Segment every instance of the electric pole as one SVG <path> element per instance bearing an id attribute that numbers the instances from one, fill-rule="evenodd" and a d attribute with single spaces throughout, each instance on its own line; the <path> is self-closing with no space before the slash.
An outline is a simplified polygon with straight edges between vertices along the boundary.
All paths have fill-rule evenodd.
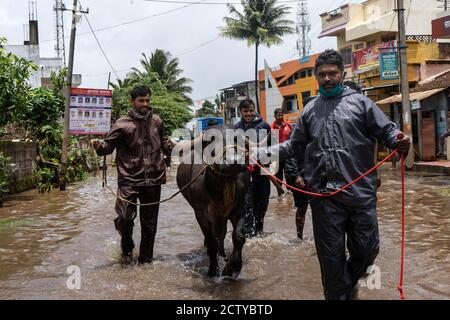
<path id="1" fill-rule="evenodd" d="M 405 160 L 406 167 L 410 169 L 414 166 L 414 150 L 413 146 L 412 123 L 411 111 L 409 82 L 408 75 L 407 50 L 406 42 L 405 17 L 404 13 L 405 11 L 403 0 L 397 0 L 398 25 L 399 33 L 399 38 L 400 66 L 402 102 L 403 120 L 403 132 L 410 137 L 411 141 L 411 146 L 407 157 Z"/>
<path id="2" fill-rule="evenodd" d="M 88 11 L 84 12 L 78 6 L 77 0 L 73 1 L 72 15 L 72 19 L 70 41 L 69 53 L 68 66 L 68 72 L 65 91 L 65 102 L 64 125 L 64 131 L 62 148 L 61 161 L 60 191 L 64 191 L 65 190 L 67 179 L 67 168 L 68 164 L 67 161 L 69 138 L 70 114 L 70 101 L 72 82 L 73 72 L 74 56 L 75 44 L 76 30 L 76 26 L 78 22 L 81 17 L 81 13 L 88 13 Z"/>

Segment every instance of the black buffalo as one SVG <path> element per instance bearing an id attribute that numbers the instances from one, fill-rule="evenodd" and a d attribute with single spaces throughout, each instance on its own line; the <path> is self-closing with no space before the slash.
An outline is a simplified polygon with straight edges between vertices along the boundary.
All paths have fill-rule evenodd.
<path id="1" fill-rule="evenodd" d="M 218 264 L 218 254 L 225 258 L 224 241 L 227 230 L 227 221 L 231 221 L 233 228 L 232 238 L 233 244 L 233 250 L 222 273 L 223 276 L 236 276 L 242 268 L 242 249 L 245 242 L 245 236 L 243 231 L 244 221 L 244 197 L 249 184 L 250 174 L 247 169 L 248 161 L 242 160 L 242 153 L 236 152 L 235 157 L 226 158 L 222 164 L 215 163 L 209 166 L 204 162 L 200 164 L 189 164 L 183 163 L 179 165 L 177 173 L 177 184 L 181 190 L 206 167 L 202 174 L 188 187 L 181 192 L 194 210 L 196 218 L 205 237 L 205 244 L 210 261 L 208 276 L 214 277 L 219 275 Z M 225 149 L 236 149 L 236 141 L 227 145 L 224 137 L 222 144 Z M 208 134 L 209 130 L 219 129 L 223 134 L 228 127 L 221 126 L 208 129 L 205 134 Z M 209 144 L 202 141 L 202 150 Z M 222 159 L 221 154 L 217 154 L 218 159 Z"/>

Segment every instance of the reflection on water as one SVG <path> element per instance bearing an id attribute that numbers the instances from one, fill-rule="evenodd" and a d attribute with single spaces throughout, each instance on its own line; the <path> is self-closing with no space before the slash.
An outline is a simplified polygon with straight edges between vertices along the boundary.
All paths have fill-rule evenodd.
<path id="1" fill-rule="evenodd" d="M 123 266 L 118 263 L 120 254 L 118 238 L 112 222 L 115 216 L 113 195 L 102 189 L 100 179 L 92 178 L 86 183 L 69 186 L 66 192 L 55 191 L 44 196 L 32 191 L 13 196 L 0 211 L 0 299 L 42 298 L 59 299 L 243 299 L 322 299 L 320 272 L 313 242 L 310 211 L 308 212 L 305 230 L 305 241 L 296 241 L 293 202 L 290 196 L 278 199 L 273 191 L 265 225 L 267 234 L 247 241 L 243 250 L 243 271 L 237 279 L 210 279 L 206 277 L 208 262 L 201 233 L 191 209 L 181 196 L 161 205 L 155 250 L 156 258 L 154 264 L 142 266 Z M 409 175 L 407 179 L 407 212 L 405 281 L 404 288 L 408 299 L 450 299 L 450 184 L 448 179 L 437 177 L 424 177 Z M 364 299 L 399 299 L 395 286 L 398 280 L 400 247 L 401 184 L 399 175 L 390 171 L 383 171 L 383 184 L 379 192 L 378 213 L 380 222 L 381 248 L 376 264 L 381 268 L 382 286 L 380 290 L 363 289 L 360 297 Z M 81 290 L 70 290 L 66 288 L 67 268 L 70 264 L 81 267 Z M 174 169 L 169 184 L 165 186 L 162 197 L 166 198 L 177 190 L 174 181 Z M 226 251 L 231 251 L 231 236 L 229 230 L 226 241 Z M 139 241 L 139 219 L 136 219 L 135 240 Z"/>

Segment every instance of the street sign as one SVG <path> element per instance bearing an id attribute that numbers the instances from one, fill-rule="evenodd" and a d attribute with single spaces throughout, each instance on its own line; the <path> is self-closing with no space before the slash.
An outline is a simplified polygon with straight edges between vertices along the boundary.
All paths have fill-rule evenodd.
<path id="1" fill-rule="evenodd" d="M 79 88 L 72 88 L 70 100 L 70 120 L 69 133 L 76 135 L 103 135 L 108 133 L 111 125 L 112 101 L 112 90 Z"/>
<path id="2" fill-rule="evenodd" d="M 421 106 L 421 105 L 420 101 L 412 101 L 411 104 L 411 110 L 419 110 Z"/>
<path id="3" fill-rule="evenodd" d="M 381 52 L 380 55 L 380 76 L 381 80 L 394 80 L 398 79 L 399 75 L 398 66 L 398 53 L 396 52 Z"/>

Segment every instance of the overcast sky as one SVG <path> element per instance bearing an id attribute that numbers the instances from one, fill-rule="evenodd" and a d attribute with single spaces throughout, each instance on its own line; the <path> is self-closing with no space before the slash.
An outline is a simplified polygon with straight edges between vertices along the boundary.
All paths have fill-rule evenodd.
<path id="1" fill-rule="evenodd" d="M 226 5 L 167 3 L 142 0 L 81 0 L 82 5 L 89 8 L 88 18 L 94 30 L 104 28 L 108 29 L 95 32 L 113 67 L 121 78 L 125 76 L 129 68 L 138 66 L 142 51 L 148 54 L 158 48 L 170 51 L 173 55 L 178 56 L 185 76 L 193 80 L 192 86 L 194 90 L 192 96 L 194 100 L 212 98 L 218 90 L 243 81 L 252 80 L 254 76 L 254 47 L 248 47 L 245 41 L 232 40 L 219 37 L 219 27 L 224 25 L 223 19 L 228 13 Z M 105 88 L 107 84 L 108 72 L 112 71 L 92 34 L 84 17 L 77 30 L 74 71 L 83 75 L 82 87 Z M 28 0 L 0 0 L 0 35 L 7 37 L 9 44 L 23 44 L 23 26 L 28 20 Z M 310 18 L 312 26 L 310 35 L 312 42 L 312 52 L 320 52 L 327 48 L 336 48 L 336 40 L 332 38 L 316 39 L 321 30 L 319 14 L 336 8 L 348 2 L 359 3 L 363 0 L 311 0 L 309 4 Z M 53 0 L 37 0 L 41 57 L 55 57 L 55 41 Z M 285 37 L 282 45 L 269 48 L 261 47 L 259 66 L 263 68 L 265 58 L 271 67 L 297 57 L 295 48 L 296 34 Z M 65 12 L 66 51 L 68 53 L 71 16 L 70 12 Z M 282 3 L 291 7 L 290 17 L 295 23 L 296 3 Z M 65 0 L 66 7 L 72 8 L 72 0 Z M 224 2 L 227 0 L 204 0 L 204 2 Z M 140 20 L 132 23 L 123 24 L 135 20 Z M 193 0 L 178 0 L 188 2 Z"/>

